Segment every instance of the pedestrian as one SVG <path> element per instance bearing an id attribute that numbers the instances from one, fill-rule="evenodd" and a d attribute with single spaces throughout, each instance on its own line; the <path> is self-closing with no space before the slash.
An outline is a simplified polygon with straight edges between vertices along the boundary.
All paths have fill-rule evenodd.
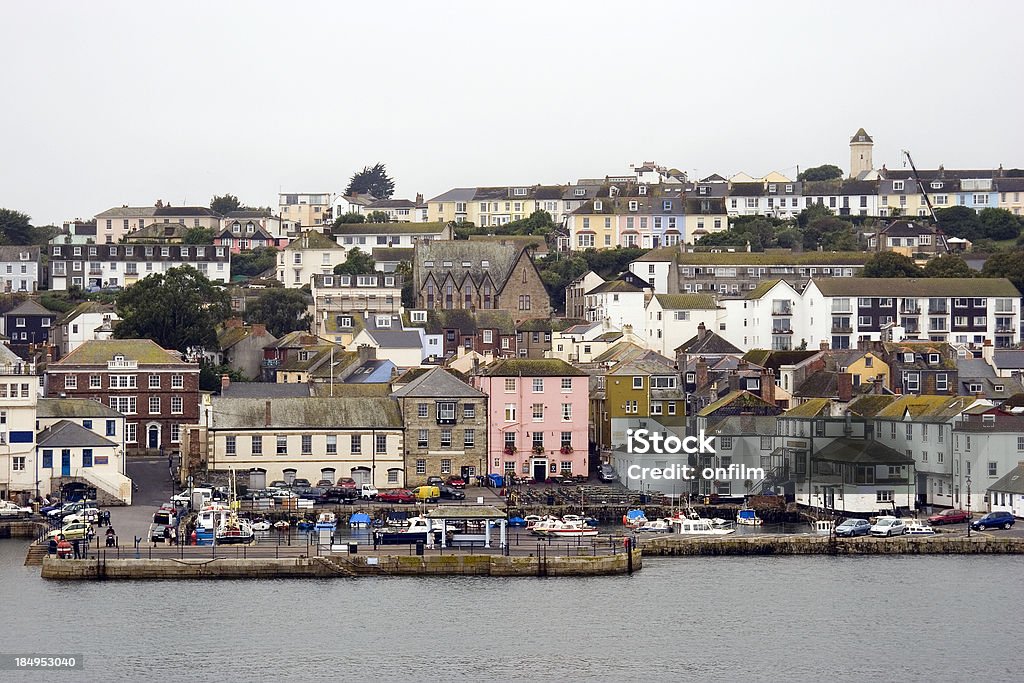
<path id="1" fill-rule="evenodd" d="M 81 559 L 80 540 L 77 539 L 72 541 L 72 546 L 74 559 Z"/>
<path id="2" fill-rule="evenodd" d="M 165 526 L 164 531 L 164 540 L 166 541 L 167 545 L 171 545 L 171 540 L 172 534 L 170 526 Z"/>
<path id="3" fill-rule="evenodd" d="M 72 546 L 63 535 L 60 535 L 57 547 L 57 556 L 61 559 L 68 559 L 72 553 Z"/>
<path id="4" fill-rule="evenodd" d="M 58 542 L 56 537 L 51 537 L 48 543 L 48 555 L 52 556 L 57 554 L 58 547 Z"/>

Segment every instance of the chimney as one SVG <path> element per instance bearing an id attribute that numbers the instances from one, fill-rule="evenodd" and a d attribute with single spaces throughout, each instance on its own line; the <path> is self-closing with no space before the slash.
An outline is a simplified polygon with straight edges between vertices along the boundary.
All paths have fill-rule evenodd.
<path id="1" fill-rule="evenodd" d="M 982 359 L 990 365 L 993 365 L 994 355 L 994 347 L 991 339 L 985 339 L 982 348 Z"/>
<path id="2" fill-rule="evenodd" d="M 267 332 L 265 324 L 259 323 L 254 323 L 252 326 L 252 330 L 251 334 L 254 336 L 266 336 Z"/>
<path id="3" fill-rule="evenodd" d="M 819 348 L 821 351 L 825 351 L 829 350 L 829 344 L 827 340 L 823 339 L 819 344 Z"/>
<path id="4" fill-rule="evenodd" d="M 358 347 L 357 351 L 359 360 L 363 362 L 371 360 L 376 360 L 376 349 L 368 345 L 364 344 Z"/>
<path id="5" fill-rule="evenodd" d="M 241 318 L 237 317 L 233 317 L 225 321 L 225 327 L 229 329 L 235 328 L 239 328 L 243 326 L 243 322 Z"/>
<path id="6" fill-rule="evenodd" d="M 773 370 L 766 368 L 761 371 L 761 398 L 768 403 L 776 405 L 775 396 L 775 375 Z"/>
<path id="7" fill-rule="evenodd" d="M 230 385 L 230 378 L 228 374 L 221 374 L 221 385 L 220 392 L 223 397 Z"/>
<path id="8" fill-rule="evenodd" d="M 730 371 L 728 377 L 728 384 L 730 392 L 739 390 L 739 383 L 740 377 L 736 371 Z"/>
<path id="9" fill-rule="evenodd" d="M 266 399 L 265 404 L 265 426 L 270 427 L 272 423 L 272 418 L 271 401 Z"/>
<path id="10" fill-rule="evenodd" d="M 857 349 L 862 352 L 866 352 L 871 350 L 872 344 L 869 336 L 859 336 L 857 343 Z"/>
<path id="11" fill-rule="evenodd" d="M 737 363 L 737 370 L 743 370 L 747 369 L 748 365 L 747 361 L 741 358 Z"/>
<path id="12" fill-rule="evenodd" d="M 848 403 L 852 398 L 853 393 L 852 374 L 848 372 L 842 372 L 837 374 L 837 395 L 840 402 Z"/>
<path id="13" fill-rule="evenodd" d="M 424 198 L 422 193 L 417 193 L 415 197 L 415 204 L 418 206 L 423 204 L 424 202 Z"/>
<path id="14" fill-rule="evenodd" d="M 704 322 L 700 322 L 697 328 L 697 335 L 699 341 L 705 339 L 707 332 Z"/>
<path id="15" fill-rule="evenodd" d="M 698 389 L 705 387 L 708 383 L 708 366 L 704 357 L 700 357 L 696 362 L 695 371 L 695 388 Z"/>

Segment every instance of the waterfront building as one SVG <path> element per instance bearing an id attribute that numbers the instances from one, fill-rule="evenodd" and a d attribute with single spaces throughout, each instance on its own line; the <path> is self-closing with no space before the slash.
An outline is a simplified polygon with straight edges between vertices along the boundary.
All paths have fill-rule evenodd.
<path id="1" fill-rule="evenodd" d="M 0 500 L 12 499 L 15 493 L 31 496 L 40 495 L 35 448 L 36 442 L 36 428 L 35 423 L 39 386 L 34 364 L 25 362 L 4 345 L 0 345 L 0 447 Z"/>

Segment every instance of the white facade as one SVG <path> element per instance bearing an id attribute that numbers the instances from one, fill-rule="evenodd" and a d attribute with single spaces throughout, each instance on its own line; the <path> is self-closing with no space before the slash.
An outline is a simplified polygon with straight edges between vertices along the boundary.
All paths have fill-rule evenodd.
<path id="1" fill-rule="evenodd" d="M 749 298 L 733 299 L 724 299 L 720 302 L 725 310 L 726 328 L 720 334 L 730 342 L 744 351 L 752 349 L 790 350 L 798 348 L 807 334 L 808 316 L 801 311 L 801 296 L 784 280 L 779 280 L 765 292 L 758 288 L 748 294 Z"/>
<path id="2" fill-rule="evenodd" d="M 63 322 L 60 336 L 61 340 L 59 352 L 62 357 L 70 353 L 88 341 L 110 339 L 112 335 L 112 325 L 121 319 L 114 311 L 83 312 L 70 320 Z"/>
<path id="3" fill-rule="evenodd" d="M 230 251 L 227 246 L 199 245 L 106 244 L 102 245 L 50 245 L 50 290 L 66 290 L 74 286 L 83 288 L 96 287 L 125 287 L 156 273 L 164 273 L 173 268 L 189 266 L 197 270 L 210 280 L 227 284 L 230 280 Z"/>
<path id="4" fill-rule="evenodd" d="M 655 294 L 663 294 L 675 291 L 675 286 L 670 287 L 670 281 L 673 276 L 673 261 L 670 257 L 663 260 L 646 260 L 642 259 L 629 263 L 630 271 L 653 286 Z"/>
<path id="5" fill-rule="evenodd" d="M 624 330 L 629 326 L 633 333 L 644 339 L 645 331 L 644 291 L 631 286 L 628 291 L 594 291 L 588 292 L 585 296 L 585 319 L 591 322 L 598 322 L 605 323 L 617 329 Z M 597 289 L 602 289 L 606 285 L 599 285 Z"/>
<path id="6" fill-rule="evenodd" d="M 989 487 L 1017 466 L 1024 457 L 1024 433 L 1017 431 L 1009 431 L 993 425 L 993 431 L 953 431 L 953 469 L 952 478 L 955 495 L 959 494 L 960 507 L 966 509 L 968 504 L 967 491 L 967 478 L 971 478 L 969 505 L 972 512 L 989 512 Z"/>
<path id="7" fill-rule="evenodd" d="M 701 295 L 671 295 L 655 294 L 648 303 L 646 309 L 646 347 L 670 358 L 675 357 L 675 349 L 688 340 L 698 335 L 699 327 L 703 324 L 705 330 L 714 331 L 718 329 L 718 320 L 724 310 L 716 308 L 698 308 L 680 304 L 675 302 L 702 297 Z"/>
<path id="8" fill-rule="evenodd" d="M 452 240 L 452 229 L 443 223 L 424 224 L 408 222 L 382 224 L 362 223 L 344 224 L 337 229 L 334 236 L 338 244 L 345 248 L 358 247 L 361 251 L 370 253 L 373 248 L 412 248 L 417 242 L 425 240 Z"/>
<path id="9" fill-rule="evenodd" d="M 592 271 L 588 272 L 569 283 L 565 289 L 565 314 L 567 318 L 583 319 L 585 310 L 585 297 L 586 293 L 604 282 L 603 278 Z"/>
<path id="10" fill-rule="evenodd" d="M 38 477 L 35 453 L 36 411 L 39 389 L 39 382 L 33 365 L 25 362 L 4 346 L 0 346 L 0 498 L 9 499 L 14 491 L 36 496 L 38 492 L 37 481 Z"/>
<path id="11" fill-rule="evenodd" d="M 39 274 L 39 262 L 40 248 L 36 246 L 0 246 L 0 292 L 34 292 L 38 290 Z"/>
<path id="12" fill-rule="evenodd" d="M 278 280 L 287 288 L 299 288 L 311 283 L 314 275 L 332 275 L 335 267 L 346 261 L 347 250 L 320 233 L 307 232 L 294 240 L 278 254 Z"/>

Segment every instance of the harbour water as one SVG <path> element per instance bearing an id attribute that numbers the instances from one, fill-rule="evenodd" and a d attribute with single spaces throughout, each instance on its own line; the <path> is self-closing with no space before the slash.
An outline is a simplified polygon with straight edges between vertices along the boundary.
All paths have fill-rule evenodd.
<path id="1" fill-rule="evenodd" d="M 1024 665 L 1024 650 L 1018 647 L 1019 601 L 1024 592 L 1024 565 L 1014 556 L 650 558 L 634 576 L 569 579 L 419 578 L 178 582 L 44 582 L 37 567 L 23 567 L 25 543 L 0 540 L 0 598 L 5 608 L 0 640 L 3 653 L 84 654 L 84 671 L 17 676 L 6 680 L 224 681 L 393 680 L 475 680 L 928 681 L 1017 680 Z"/>

